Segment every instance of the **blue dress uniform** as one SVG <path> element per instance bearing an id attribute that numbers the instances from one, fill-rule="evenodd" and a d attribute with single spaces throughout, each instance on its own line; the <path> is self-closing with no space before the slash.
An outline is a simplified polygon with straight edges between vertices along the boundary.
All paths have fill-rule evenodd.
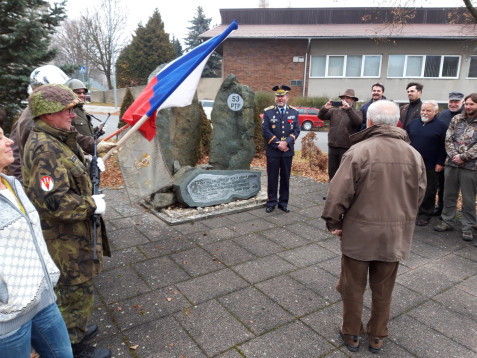
<path id="1" fill-rule="evenodd" d="M 274 208 L 278 202 L 279 208 L 287 208 L 289 196 L 289 182 L 294 151 L 294 144 L 299 135 L 300 131 L 298 116 L 298 112 L 294 107 L 286 106 L 284 115 L 280 113 L 280 109 L 275 105 L 269 107 L 264 110 L 262 126 L 262 132 L 266 145 L 268 185 L 268 195 L 267 208 Z M 286 141 L 290 150 L 283 152 L 277 148 L 280 141 Z M 280 185 L 279 200 L 277 200 L 278 179 L 280 175 Z"/>

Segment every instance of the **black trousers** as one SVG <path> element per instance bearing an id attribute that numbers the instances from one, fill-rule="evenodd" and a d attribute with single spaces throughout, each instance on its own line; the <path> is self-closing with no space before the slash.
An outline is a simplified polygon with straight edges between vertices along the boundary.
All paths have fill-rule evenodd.
<path id="1" fill-rule="evenodd" d="M 418 212 L 418 217 L 427 220 L 429 220 L 433 214 L 435 206 L 435 200 L 438 184 L 438 177 L 437 173 L 434 168 L 430 169 L 426 168 L 427 181 L 427 185 L 425 195 L 423 201 L 420 206 Z"/>
<path id="2" fill-rule="evenodd" d="M 349 148 L 333 147 L 329 146 L 328 155 L 328 170 L 329 180 L 331 181 L 339 167 L 341 159 L 343 155 Z"/>
<path id="3" fill-rule="evenodd" d="M 267 157 L 267 168 L 268 182 L 267 195 L 268 193 L 267 207 L 274 207 L 277 203 L 281 206 L 285 207 L 288 205 L 289 195 L 289 184 L 292 162 L 293 157 Z M 280 179 L 279 200 L 277 200 L 278 182 L 279 177 Z"/>
<path id="4" fill-rule="evenodd" d="M 444 190 L 445 181 L 444 178 L 444 170 L 442 171 L 437 173 L 438 183 L 438 202 L 437 207 L 439 207 L 442 211 L 443 206 Z"/>

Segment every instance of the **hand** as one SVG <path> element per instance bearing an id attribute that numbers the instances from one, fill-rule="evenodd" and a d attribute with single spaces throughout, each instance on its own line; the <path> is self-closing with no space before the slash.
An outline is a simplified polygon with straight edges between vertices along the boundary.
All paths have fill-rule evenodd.
<path id="1" fill-rule="evenodd" d="M 104 199 L 105 194 L 100 194 L 96 195 L 92 195 L 92 197 L 95 203 L 96 207 L 94 214 L 101 215 L 105 213 L 106 207 L 106 203 Z"/>
<path id="2" fill-rule="evenodd" d="M 332 230 L 331 232 L 332 234 L 337 236 L 340 240 L 342 236 L 342 230 L 340 229 L 335 229 L 337 230 Z"/>
<path id="3" fill-rule="evenodd" d="M 288 143 L 285 141 L 280 141 L 278 145 L 278 149 L 282 151 L 287 151 L 288 149 Z"/>
<path id="4" fill-rule="evenodd" d="M 105 172 L 106 168 L 103 160 L 101 159 L 103 158 L 97 158 L 97 165 L 99 169 L 101 172 Z"/>
<path id="5" fill-rule="evenodd" d="M 350 105 L 347 101 L 343 100 L 342 101 L 342 105 L 343 103 L 342 107 L 345 109 L 350 108 Z"/>
<path id="6" fill-rule="evenodd" d="M 324 108 L 328 109 L 332 108 L 332 101 L 334 100 L 330 100 L 325 104 Z"/>
<path id="7" fill-rule="evenodd" d="M 435 172 L 442 172 L 444 170 L 444 166 L 442 166 L 438 164 L 436 164 L 435 168 Z"/>
<path id="8" fill-rule="evenodd" d="M 455 155 L 452 159 L 453 162 L 459 165 L 463 164 L 464 163 L 459 154 Z"/>
<path id="9" fill-rule="evenodd" d="M 102 141 L 97 144 L 97 152 L 99 153 L 103 153 L 107 152 L 111 149 L 116 147 L 117 145 L 116 143 L 104 141 Z"/>

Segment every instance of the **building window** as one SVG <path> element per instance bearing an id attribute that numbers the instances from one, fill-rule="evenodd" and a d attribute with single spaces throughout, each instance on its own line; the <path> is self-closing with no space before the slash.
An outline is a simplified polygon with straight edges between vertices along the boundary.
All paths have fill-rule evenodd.
<path id="1" fill-rule="evenodd" d="M 303 81 L 301 80 L 291 80 L 291 86 L 301 86 L 303 85 Z"/>
<path id="2" fill-rule="evenodd" d="M 381 61 L 381 55 L 314 55 L 311 56 L 310 71 L 310 77 L 354 77 L 358 78 L 365 77 L 380 77 Z"/>
<path id="3" fill-rule="evenodd" d="M 395 77 L 399 78 L 406 77 L 411 77 L 416 78 L 420 77 L 429 78 L 457 78 L 460 64 L 460 56 L 423 55 L 389 55 L 387 77 Z"/>
<path id="4" fill-rule="evenodd" d="M 471 78 L 477 78 L 477 56 L 471 56 L 470 59 L 470 63 L 468 77 Z"/>

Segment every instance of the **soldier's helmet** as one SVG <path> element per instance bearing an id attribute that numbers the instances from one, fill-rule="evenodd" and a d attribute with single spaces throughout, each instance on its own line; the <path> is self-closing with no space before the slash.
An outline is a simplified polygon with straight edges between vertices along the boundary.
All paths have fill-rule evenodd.
<path id="1" fill-rule="evenodd" d="M 48 84 L 36 88 L 32 93 L 28 99 L 31 112 L 34 119 L 44 114 L 50 114 L 59 112 L 65 109 L 72 108 L 81 103 L 75 93 L 67 86 L 58 84 Z"/>
<path id="2" fill-rule="evenodd" d="M 53 65 L 46 65 L 37 68 L 33 70 L 30 76 L 30 86 L 28 92 L 30 93 L 36 88 L 43 85 L 48 84 L 65 84 L 70 78 L 59 68 Z"/>
<path id="3" fill-rule="evenodd" d="M 73 90 L 84 89 L 86 94 L 87 92 L 88 94 L 88 89 L 84 84 L 83 82 L 77 79 L 72 79 L 67 82 L 67 86 Z"/>

